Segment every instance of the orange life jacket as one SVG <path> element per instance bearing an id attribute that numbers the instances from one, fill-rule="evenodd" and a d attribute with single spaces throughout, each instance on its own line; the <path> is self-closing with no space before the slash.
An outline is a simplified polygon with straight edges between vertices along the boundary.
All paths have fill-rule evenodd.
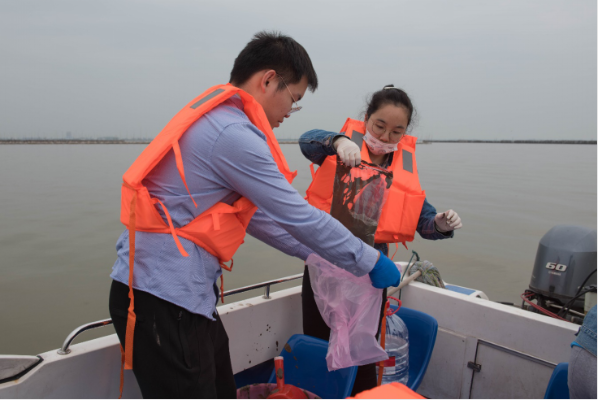
<path id="1" fill-rule="evenodd" d="M 361 392 L 353 397 L 349 397 L 348 399 L 426 399 L 405 385 L 397 382 L 393 382 L 391 383 L 376 387 L 372 389 Z"/>
<path id="2" fill-rule="evenodd" d="M 415 156 L 415 146 L 417 138 L 406 134 L 398 144 L 398 148 L 393 155 L 393 160 L 389 168 L 393 173 L 393 181 L 386 202 L 383 206 L 375 236 L 375 243 L 388 243 L 409 242 L 413 240 L 419 218 L 425 197 L 425 193 L 421 188 L 419 181 Z M 336 154 L 326 158 L 314 174 L 312 165 L 312 174 L 313 180 L 306 192 L 306 199 L 311 205 L 328 213 L 330 212 L 333 194 L 334 177 L 336 172 Z M 361 159 L 371 163 L 367 146 L 363 146 L 363 138 L 365 131 L 365 126 L 364 122 L 348 118 L 341 131 L 361 148 Z"/>
<path id="3" fill-rule="evenodd" d="M 244 105 L 244 111 L 249 119 L 267 138 L 267 143 L 280 171 L 290 183 L 298 172 L 291 172 L 272 130 L 262 106 L 248 93 L 230 84 L 213 86 L 193 100 L 177 113 L 167 125 L 145 149 L 126 172 L 123 177 L 121 201 L 121 221 L 129 230 L 129 290 L 130 304 L 128 312 L 125 346 L 125 369 L 132 369 L 133 353 L 133 334 L 136 317 L 134 312 L 133 279 L 135 248 L 135 232 L 171 233 L 182 256 L 188 256 L 178 238 L 179 236 L 189 240 L 201 247 L 217 258 L 224 269 L 231 270 L 223 263 L 232 259 L 233 254 L 243 242 L 249 222 L 257 208 L 247 199 L 242 197 L 231 205 L 219 202 L 182 227 L 175 228 L 166 207 L 156 198 L 152 198 L 142 181 L 172 148 L 174 152 L 178 171 L 193 203 L 197 207 L 187 187 L 179 143 L 179 139 L 195 121 L 212 109 L 234 95 L 239 95 Z M 156 204 L 160 204 L 168 222 L 167 224 L 156 209 Z"/>

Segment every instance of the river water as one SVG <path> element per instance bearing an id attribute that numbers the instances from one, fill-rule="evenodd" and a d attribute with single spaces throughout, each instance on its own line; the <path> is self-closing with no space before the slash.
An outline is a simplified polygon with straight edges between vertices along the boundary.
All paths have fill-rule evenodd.
<path id="1" fill-rule="evenodd" d="M 123 228 L 119 221 L 121 176 L 142 149 L 143 145 L 0 145 L 0 255 L 0 354 L 35 354 L 60 347 L 67 334 L 79 325 L 109 317 L 108 308 L 109 275 L 115 259 L 115 242 Z M 539 240 L 551 227 L 561 224 L 574 224 L 596 229 L 597 213 L 597 153 L 594 145 L 433 143 L 417 146 L 417 160 L 420 179 L 429 201 L 441 212 L 451 208 L 461 215 L 463 226 L 451 240 L 427 241 L 417 236 L 407 250 L 401 247 L 394 260 L 407 260 L 413 250 L 436 266 L 445 281 L 484 291 L 491 300 L 520 303 L 519 296 L 528 286 Z M 235 257 L 234 273 L 225 273 L 225 288 L 229 289 L 302 272 L 302 261 L 288 257 L 249 236 Z M 282 148 L 292 169 L 300 171 L 293 185 L 303 195 L 311 180 L 308 163 L 301 154 L 297 144 L 284 144 Z M 85 340 L 114 332 L 110 326 L 81 336 Z M 234 301 L 260 294 L 255 292 L 244 295 L 238 295 L 226 301 Z"/>

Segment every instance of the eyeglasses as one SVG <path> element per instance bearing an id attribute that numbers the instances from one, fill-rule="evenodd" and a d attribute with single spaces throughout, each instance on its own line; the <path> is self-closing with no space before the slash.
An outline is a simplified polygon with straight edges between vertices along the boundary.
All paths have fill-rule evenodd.
<path id="1" fill-rule="evenodd" d="M 372 127 L 372 133 L 379 137 L 386 133 L 387 129 L 381 125 L 380 126 L 377 122 L 373 122 Z M 389 136 L 389 138 L 392 133 L 394 138 L 399 137 L 399 141 L 401 140 L 405 133 L 394 132 L 390 129 Z"/>
<path id="2" fill-rule="evenodd" d="M 292 107 L 290 111 L 286 114 L 288 115 L 301 110 L 303 106 L 299 106 L 288 86 L 285 81 L 283 77 L 279 74 L 276 75 L 282 80 L 282 81 L 289 92 L 293 101 L 295 105 L 295 107 Z"/>

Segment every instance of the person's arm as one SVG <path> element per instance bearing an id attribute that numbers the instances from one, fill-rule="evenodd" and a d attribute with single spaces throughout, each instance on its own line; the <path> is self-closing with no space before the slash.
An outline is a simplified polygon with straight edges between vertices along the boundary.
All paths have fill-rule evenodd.
<path id="1" fill-rule="evenodd" d="M 266 216 L 262 211 L 258 209 L 253 216 L 247 228 L 247 233 L 259 240 L 288 255 L 305 261 L 309 255 L 315 252 L 298 241 L 279 225 L 271 219 Z"/>
<path id="2" fill-rule="evenodd" d="M 303 133 L 299 139 L 299 143 L 302 154 L 309 160 L 315 164 L 321 165 L 327 156 L 336 155 L 337 153 L 334 144 L 336 138 L 340 137 L 344 137 L 344 135 L 340 133 L 316 129 Z"/>
<path id="3" fill-rule="evenodd" d="M 454 235 L 454 231 L 450 231 L 443 233 L 437 231 L 434 223 L 437 213 L 437 209 L 428 202 L 426 197 L 424 201 L 418 222 L 417 231 L 422 238 L 430 240 L 435 240 L 452 238 Z"/>
<path id="4" fill-rule="evenodd" d="M 252 123 L 230 125 L 221 132 L 213 147 L 209 163 L 215 175 L 220 178 L 220 184 L 247 198 L 267 216 L 298 241 L 325 259 L 357 276 L 361 276 L 371 271 L 378 260 L 379 254 L 375 249 L 367 245 L 353 235 L 339 222 L 328 214 L 308 204 L 286 180 L 277 167 L 262 133 Z"/>

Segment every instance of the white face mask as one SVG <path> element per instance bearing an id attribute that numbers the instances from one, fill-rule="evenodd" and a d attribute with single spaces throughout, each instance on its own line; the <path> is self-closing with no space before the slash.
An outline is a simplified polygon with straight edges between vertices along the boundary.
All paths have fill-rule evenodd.
<path id="1" fill-rule="evenodd" d="M 380 155 L 390 153 L 396 151 L 398 148 L 398 143 L 387 143 L 383 142 L 376 138 L 366 129 L 366 133 L 363 139 L 367 144 L 369 149 L 372 153 L 376 155 Z"/>

